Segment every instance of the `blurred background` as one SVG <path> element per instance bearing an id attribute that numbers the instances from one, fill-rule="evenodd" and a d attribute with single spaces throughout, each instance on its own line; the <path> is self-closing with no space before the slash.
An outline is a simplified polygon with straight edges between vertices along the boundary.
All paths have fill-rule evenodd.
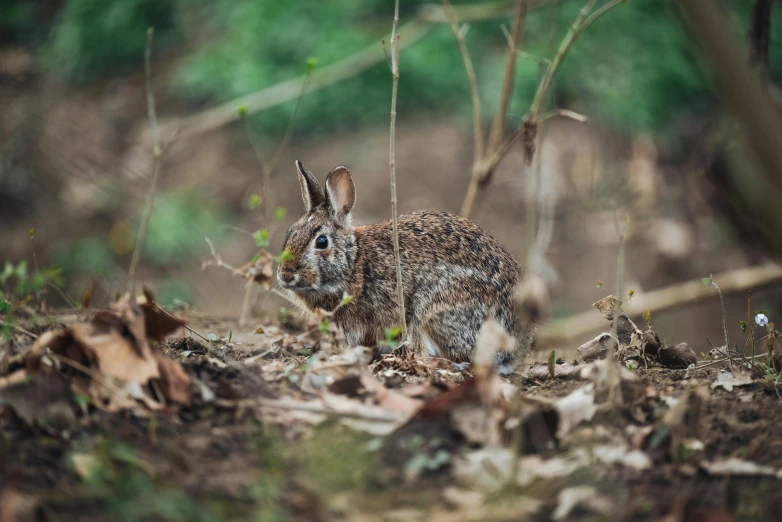
<path id="1" fill-rule="evenodd" d="M 391 0 L 280 1 L 274 0 L 4 0 L 0 6 L 0 262 L 61 269 L 56 278 L 62 293 L 50 291 L 51 304 L 79 303 L 94 280 L 98 283 L 93 305 L 100 305 L 123 289 L 153 165 L 145 87 L 144 58 L 147 27 L 154 27 L 152 78 L 162 138 L 167 144 L 160 167 L 157 195 L 139 270 L 139 280 L 154 289 L 161 304 L 191 303 L 200 311 L 238 318 L 245 296 L 243 281 L 224 269 L 202 267 L 212 256 L 204 237 L 209 238 L 225 263 L 238 267 L 251 260 L 262 232 L 278 254 L 286 228 L 301 215 L 302 207 L 293 161 L 299 159 L 320 178 L 339 163 L 350 167 L 357 185 L 356 224 L 390 218 L 388 127 L 392 81 L 380 42 L 390 31 L 394 5 Z M 553 234 L 544 259 L 549 262 L 553 318 L 564 318 L 586 310 L 615 286 L 619 237 L 614 226 L 614 205 L 627 219 L 625 286 L 637 295 L 672 284 L 774 260 L 780 244 L 778 190 L 764 182 L 755 161 L 743 147 L 710 62 L 675 1 L 631 0 L 610 10 L 577 39 L 558 72 L 546 108 L 564 108 L 586 117 L 587 123 L 564 117 L 549 118 L 538 128 L 541 181 L 537 191 L 528 190 L 524 152 L 519 142 L 503 160 L 477 203 L 473 217 L 523 262 L 530 244 L 528 205 L 544 192 L 553 206 Z M 396 152 L 400 212 L 424 208 L 459 212 L 472 174 L 473 146 L 470 94 L 462 59 L 440 4 L 431 0 L 400 2 L 401 51 Z M 584 4 L 582 0 L 537 0 L 529 3 L 506 124 L 508 134 L 519 128 L 549 61 Z M 454 1 L 474 67 L 486 129 L 497 109 L 515 1 Z M 724 34 L 749 60 L 772 93 L 782 77 L 782 5 L 778 2 L 722 1 L 732 34 Z M 723 336 L 718 300 L 714 299 L 652 316 L 654 327 L 669 343 L 687 341 L 698 353 Z M 756 7 L 768 4 L 768 55 L 753 56 Z M 286 302 L 257 289 L 251 296 L 255 314 L 274 314 Z M 746 318 L 746 292 L 728 297 L 729 326 L 738 339 L 738 319 Z M 753 308 L 779 309 L 782 299 L 774 285 L 753 293 Z M 264 167 L 269 175 L 268 193 L 262 193 Z"/>

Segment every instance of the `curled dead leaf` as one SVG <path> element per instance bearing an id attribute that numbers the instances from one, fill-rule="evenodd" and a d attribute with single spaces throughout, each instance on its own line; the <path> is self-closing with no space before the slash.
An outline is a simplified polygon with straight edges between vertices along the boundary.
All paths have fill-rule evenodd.
<path id="1" fill-rule="evenodd" d="M 690 346 L 686 343 L 680 343 L 674 346 L 659 349 L 657 353 L 658 358 L 661 364 L 669 368 L 686 368 L 698 362 L 697 356 Z"/>

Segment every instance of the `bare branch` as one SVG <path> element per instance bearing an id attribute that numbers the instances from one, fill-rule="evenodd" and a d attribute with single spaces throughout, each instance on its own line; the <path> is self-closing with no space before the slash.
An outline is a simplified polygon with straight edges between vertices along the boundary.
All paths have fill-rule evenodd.
<path id="1" fill-rule="evenodd" d="M 516 60 L 520 43 L 523 36 L 525 19 L 527 10 L 527 4 L 526 0 L 517 0 L 512 35 L 507 35 L 508 39 L 509 47 L 506 53 L 504 74 L 503 79 L 498 107 L 494 117 L 488 140 L 488 150 L 493 151 L 497 148 L 504 132 L 507 111 L 510 101 L 510 96 L 513 90 Z"/>
<path id="2" fill-rule="evenodd" d="M 442 0 L 445 12 L 458 46 L 463 62 L 468 81 L 472 103 L 473 115 L 474 153 L 475 163 L 479 162 L 483 160 L 484 154 L 484 142 L 481 118 L 481 109 L 480 100 L 475 73 L 463 34 L 461 31 L 449 0 Z"/>
<path id="3" fill-rule="evenodd" d="M 637 292 L 631 301 L 623 303 L 623 311 L 631 318 L 640 317 L 646 308 L 653 314 L 699 303 L 716 297 L 713 293 L 705 292 L 700 278 L 695 280 L 676 284 L 649 292 Z M 713 279 L 721 281 L 723 296 L 746 291 L 751 288 L 755 290 L 782 281 L 782 266 L 774 263 L 732 270 L 713 275 Z M 536 340 L 542 346 L 557 342 L 565 342 L 598 330 L 602 327 L 602 323 L 597 321 L 593 311 L 588 311 L 550 323 L 542 328 Z"/>

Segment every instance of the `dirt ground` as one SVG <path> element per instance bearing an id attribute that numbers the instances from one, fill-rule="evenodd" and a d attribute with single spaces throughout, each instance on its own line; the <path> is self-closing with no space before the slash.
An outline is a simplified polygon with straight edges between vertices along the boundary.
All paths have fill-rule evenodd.
<path id="1" fill-rule="evenodd" d="M 460 371 L 444 361 L 425 361 L 402 349 L 382 355 L 344 348 L 335 326 L 287 316 L 275 324 L 241 328 L 231 320 L 182 310 L 189 329 L 180 328 L 153 350 L 181 363 L 194 391 L 188 405 L 169 404 L 155 411 L 139 406 L 112 411 L 72 395 L 68 403 L 76 418 L 65 431 L 19 404 L 2 384 L 33 343 L 32 335 L 86 321 L 89 313 L 51 315 L 52 324 L 41 328 L 25 323 L 27 334 L 16 332 L 0 368 L 0 512 L 2 522 L 30 520 L 582 520 L 683 521 L 782 520 L 782 441 L 776 431 L 782 420 L 781 396 L 772 379 L 755 379 L 727 390 L 712 387 L 721 365 L 673 369 L 652 362 L 622 376 L 620 398 L 606 400 L 601 379 L 529 377 L 530 361 L 508 380 L 486 375 L 480 368 Z M 561 400 L 585 392 L 593 398 L 568 409 Z M 27 401 L 35 401 L 41 385 L 28 375 Z M 501 393 L 487 392 L 489 382 Z"/>

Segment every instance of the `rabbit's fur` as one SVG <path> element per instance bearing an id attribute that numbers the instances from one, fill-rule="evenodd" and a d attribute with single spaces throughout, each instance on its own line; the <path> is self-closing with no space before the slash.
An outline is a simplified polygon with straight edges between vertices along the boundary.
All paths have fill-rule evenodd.
<path id="1" fill-rule="evenodd" d="M 419 211 L 399 216 L 398 222 L 404 296 L 410 344 L 417 352 L 458 362 L 471 360 L 478 331 L 488 317 L 493 316 L 516 340 L 515 351 L 497 353 L 496 360 L 501 373 L 512 373 L 519 355 L 526 356 L 534 331 L 534 325 L 522 323 L 514 309 L 513 293 L 522 276 L 521 268 L 503 246 L 472 221 L 444 212 Z M 350 213 L 355 202 L 355 190 L 352 177 L 347 168 L 340 166 L 328 174 L 324 193 L 313 175 L 298 160 L 296 164 L 306 213 L 288 231 L 284 246 L 289 253 L 280 263 L 277 274 L 280 285 L 302 301 L 309 309 L 321 308 L 330 311 L 338 307 L 345 293 L 353 297 L 352 302 L 335 310 L 334 319 L 343 329 L 349 345 L 375 346 L 385 338 L 385 329 L 400 325 L 396 293 L 396 277 L 391 221 L 353 228 Z"/>

